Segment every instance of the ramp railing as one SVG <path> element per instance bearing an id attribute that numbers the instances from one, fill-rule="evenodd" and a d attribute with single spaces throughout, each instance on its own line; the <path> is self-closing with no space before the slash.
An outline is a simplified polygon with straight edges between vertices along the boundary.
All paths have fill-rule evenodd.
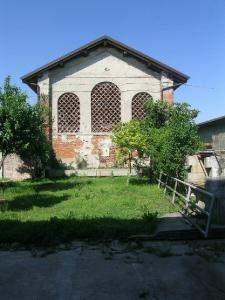
<path id="1" fill-rule="evenodd" d="M 211 219 L 213 207 L 215 200 L 215 195 L 205 190 L 188 183 L 177 178 L 171 177 L 161 171 L 158 179 L 157 177 L 158 187 L 160 188 L 164 188 L 164 193 L 168 193 L 170 197 L 169 198 L 170 201 L 188 221 L 202 233 L 205 238 L 207 238 L 209 230 Z"/>

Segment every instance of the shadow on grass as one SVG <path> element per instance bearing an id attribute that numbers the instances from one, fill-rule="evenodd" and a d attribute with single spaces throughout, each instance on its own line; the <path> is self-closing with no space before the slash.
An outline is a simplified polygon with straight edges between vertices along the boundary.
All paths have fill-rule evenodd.
<path id="1" fill-rule="evenodd" d="M 78 190 L 82 188 L 82 186 L 88 185 L 92 183 L 93 182 L 89 180 L 83 181 L 77 181 L 79 180 L 73 182 L 69 181 L 70 182 L 63 180 L 56 180 L 58 181 L 42 182 L 38 182 L 33 184 L 32 187 L 36 192 L 49 191 L 56 191 L 74 189 L 78 189 Z"/>
<path id="2" fill-rule="evenodd" d="M 10 201 L 7 202 L 8 206 L 8 210 L 15 211 L 29 210 L 33 208 L 34 206 L 39 207 L 50 207 L 62 202 L 68 200 L 69 197 L 66 195 L 60 196 L 44 194 L 33 194 L 29 195 L 17 196 L 14 200 Z"/>
<path id="3" fill-rule="evenodd" d="M 134 185 L 149 185 L 149 184 L 154 182 L 155 183 L 155 181 L 153 181 L 153 179 L 146 177 L 133 177 L 129 178 L 129 184 Z"/>
<path id="4" fill-rule="evenodd" d="M 0 191 L 4 191 L 9 188 L 14 187 L 18 187 L 20 183 L 19 183 L 15 181 L 6 181 L 0 180 Z"/>
<path id="5" fill-rule="evenodd" d="M 149 234 L 154 231 L 156 224 L 156 216 L 154 216 L 150 219 L 142 218 L 144 219 L 131 219 L 127 220 L 115 218 L 101 217 L 103 218 L 90 218 L 78 219 L 74 218 L 70 215 L 67 219 L 58 219 L 57 217 L 53 217 L 48 221 L 29 221 L 23 222 L 19 220 L 14 220 L 4 219 L 0 221 L 0 239 L 1 243 L 10 243 L 17 242 L 26 246 L 34 245 L 43 246 L 54 245 L 62 243 L 67 243 L 77 239 L 120 239 L 126 238 L 131 235 L 142 234 Z"/>
<path id="6" fill-rule="evenodd" d="M 26 185 L 38 193 L 44 191 L 55 192 L 63 190 L 77 189 L 79 190 L 84 186 L 92 184 L 92 180 L 86 180 L 82 181 L 77 179 L 77 177 L 75 177 L 73 182 L 70 177 L 70 181 L 66 180 L 63 178 L 55 180 L 47 180 L 49 181 L 37 179 L 38 180 L 24 180 L 22 183 L 25 190 L 26 186 Z M 5 193 L 8 188 L 16 187 L 14 188 L 19 187 L 21 188 L 21 182 L 7 181 L 0 181 L 0 191 Z"/>

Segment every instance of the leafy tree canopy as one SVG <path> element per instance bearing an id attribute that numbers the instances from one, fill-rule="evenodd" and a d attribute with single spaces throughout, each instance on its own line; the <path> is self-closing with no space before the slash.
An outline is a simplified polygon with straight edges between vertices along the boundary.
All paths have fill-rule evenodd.
<path id="1" fill-rule="evenodd" d="M 170 105 L 163 101 L 149 101 L 146 105 L 146 117 L 142 124 L 143 131 L 145 132 L 147 143 L 147 152 L 151 158 L 151 163 L 154 169 L 158 171 L 163 171 L 169 175 L 183 178 L 185 174 L 185 162 L 187 155 L 192 155 L 202 146 L 197 132 L 197 128 L 194 121 L 198 114 L 197 110 L 193 109 L 186 103 L 177 103 Z"/>
<path id="2" fill-rule="evenodd" d="M 122 154 L 124 158 L 125 162 L 127 159 L 129 163 L 130 172 L 131 170 L 131 163 L 135 156 L 134 155 L 135 150 L 139 156 L 142 156 L 146 149 L 146 145 L 145 136 L 142 132 L 141 126 L 139 121 L 135 120 L 132 120 L 126 123 L 119 123 L 113 127 L 113 141 L 116 145 L 118 147 L 119 155 Z"/>
<path id="3" fill-rule="evenodd" d="M 2 154 L 2 158 L 0 164 L 0 168 L 2 167 L 5 157 L 10 154 L 15 153 L 22 157 L 21 158 L 31 162 L 31 160 L 36 161 L 38 160 L 42 166 L 47 162 L 49 150 L 49 145 L 46 138 L 45 132 L 46 114 L 46 110 L 39 104 L 32 106 L 27 103 L 27 95 L 15 86 L 10 83 L 10 77 L 7 77 L 4 82 L 3 86 L 0 90 L 0 151 Z"/>

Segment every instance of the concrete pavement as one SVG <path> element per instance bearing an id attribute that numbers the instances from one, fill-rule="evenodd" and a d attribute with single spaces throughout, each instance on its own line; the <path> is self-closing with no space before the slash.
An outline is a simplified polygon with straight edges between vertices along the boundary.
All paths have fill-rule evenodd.
<path id="1" fill-rule="evenodd" d="M 19 300 L 34 299 L 77 299 L 81 300 L 110 299 L 124 300 L 141 299 L 169 299 L 173 300 L 180 299 L 204 300 L 225 299 L 225 241 L 172 242 L 147 242 L 138 243 L 134 242 L 124 243 L 114 241 L 108 244 L 96 243 L 74 242 L 68 250 L 63 250 L 64 246 L 54 249 L 26 251 L 0 251 L 0 300 L 6 300 L 15 299 Z"/>

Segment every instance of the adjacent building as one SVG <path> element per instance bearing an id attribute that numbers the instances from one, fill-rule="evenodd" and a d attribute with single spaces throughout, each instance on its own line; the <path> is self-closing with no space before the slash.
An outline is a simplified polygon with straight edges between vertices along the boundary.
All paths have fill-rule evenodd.
<path id="1" fill-rule="evenodd" d="M 188 179 L 190 182 L 204 186 L 205 182 L 208 177 L 214 178 L 216 177 L 220 177 L 225 175 L 225 116 L 221 116 L 207 121 L 202 122 L 198 124 L 198 132 L 204 145 L 204 149 L 195 155 L 188 158 L 188 163 L 191 167 Z"/>
<path id="2" fill-rule="evenodd" d="M 225 116 L 220 116 L 222 117 L 215 118 L 198 124 L 198 131 L 201 138 L 206 147 L 213 150 L 218 151 L 218 152 L 225 151 Z"/>

